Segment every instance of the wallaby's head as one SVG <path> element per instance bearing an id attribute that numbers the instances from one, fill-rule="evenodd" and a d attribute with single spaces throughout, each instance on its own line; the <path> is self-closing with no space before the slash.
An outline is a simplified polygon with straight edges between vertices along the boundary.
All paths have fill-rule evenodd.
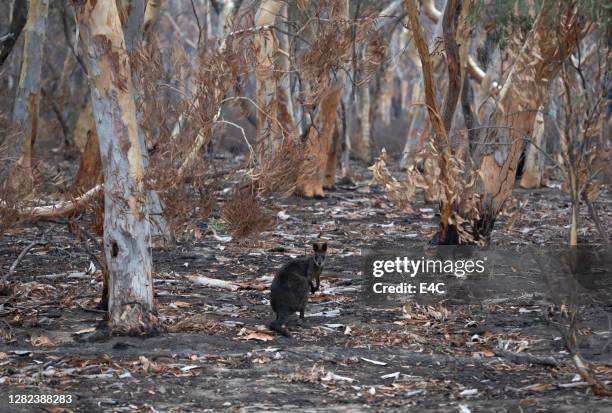
<path id="1" fill-rule="evenodd" d="M 312 246 L 313 246 L 313 259 L 316 266 L 322 268 L 324 265 L 326 257 L 327 248 L 327 244 L 326 242 L 322 243 L 318 243 L 314 242 Z"/>

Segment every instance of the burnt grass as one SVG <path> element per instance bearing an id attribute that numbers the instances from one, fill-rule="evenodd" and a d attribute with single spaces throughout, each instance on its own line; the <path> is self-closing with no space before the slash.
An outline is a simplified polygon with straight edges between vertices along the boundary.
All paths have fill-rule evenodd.
<path id="1" fill-rule="evenodd" d="M 548 305 L 545 297 L 508 295 L 499 297 L 490 305 L 418 305 L 414 303 L 381 307 L 368 306 L 360 297 L 360 251 L 375 244 L 403 248 L 423 246 L 433 237 L 437 226 L 437 206 L 417 203 L 412 214 L 397 212 L 377 186 L 371 185 L 369 172 L 361 169 L 356 188 L 338 188 L 319 200 L 292 198 L 276 201 L 281 213 L 274 228 L 254 240 L 225 242 L 213 236 L 210 226 L 225 237 L 223 225 L 214 218 L 199 225 L 198 237 L 179 242 L 174 249 L 154 249 L 154 283 L 159 316 L 169 332 L 152 337 L 115 337 L 93 342 L 81 342 L 104 318 L 97 309 L 102 289 L 100 269 L 89 273 L 91 242 L 76 240 L 62 224 L 40 223 L 11 230 L 0 239 L 0 271 L 4 276 L 21 251 L 34 240 L 44 240 L 27 254 L 11 278 L 14 291 L 0 294 L 0 412 L 79 412 L 314 411 L 531 412 L 606 412 L 612 410 L 612 400 L 596 397 L 577 376 L 558 332 L 543 317 Z M 321 279 L 323 289 L 310 297 L 305 323 L 293 322 L 288 325 L 292 339 L 273 334 L 265 327 L 273 315 L 268 303 L 269 285 L 276 270 L 291 257 L 307 253 L 311 242 L 320 235 L 330 243 L 329 258 Z M 517 189 L 514 196 L 528 205 L 515 216 L 502 216 L 491 239 L 497 248 L 513 245 L 565 245 L 570 206 L 567 195 L 554 187 L 528 191 Z M 611 305 L 585 305 L 580 312 L 581 351 L 602 381 L 612 381 Z M 493 352 L 499 342 L 509 343 L 508 349 L 537 356 L 553 356 L 558 362 L 557 367 L 515 362 Z M 71 404 L 9 404 L 9 394 L 71 394 Z M 240 286 L 234 291 L 199 285 L 190 277 L 196 275 L 224 280 Z M 598 242 L 598 235 L 583 205 L 581 242 Z M 596 203 L 603 223 L 612 223 L 612 198 L 608 190 Z"/>

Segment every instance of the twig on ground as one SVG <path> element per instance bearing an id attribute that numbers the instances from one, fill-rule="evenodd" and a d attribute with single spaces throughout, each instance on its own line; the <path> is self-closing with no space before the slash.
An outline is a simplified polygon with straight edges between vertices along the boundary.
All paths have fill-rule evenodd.
<path id="1" fill-rule="evenodd" d="M 223 280 L 210 278 L 204 276 L 196 275 L 186 277 L 195 284 L 209 287 L 225 289 L 233 291 L 240 289 L 239 285 Z"/>
<path id="2" fill-rule="evenodd" d="M 38 245 L 43 245 L 47 243 L 44 241 L 36 240 L 27 245 L 21 252 L 17 258 L 13 263 L 10 268 L 8 272 L 2 279 L 3 282 L 8 280 L 9 277 L 15 272 L 17 267 L 21 262 L 27 253 L 34 247 Z"/>

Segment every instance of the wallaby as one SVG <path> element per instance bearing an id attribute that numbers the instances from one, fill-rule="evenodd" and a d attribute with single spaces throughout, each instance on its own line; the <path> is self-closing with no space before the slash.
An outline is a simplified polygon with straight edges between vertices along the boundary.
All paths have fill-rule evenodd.
<path id="1" fill-rule="evenodd" d="M 276 314 L 276 319 L 269 324 L 269 328 L 282 334 L 289 337 L 290 335 L 283 327 L 290 315 L 298 311 L 300 312 L 300 318 L 304 320 L 304 313 L 308 295 L 308 290 L 313 294 L 320 288 L 320 276 L 325 262 L 327 249 L 327 243 L 313 243 L 313 254 L 307 257 L 298 258 L 287 263 L 279 270 L 272 283 L 271 288 L 270 300 L 272 308 Z"/>

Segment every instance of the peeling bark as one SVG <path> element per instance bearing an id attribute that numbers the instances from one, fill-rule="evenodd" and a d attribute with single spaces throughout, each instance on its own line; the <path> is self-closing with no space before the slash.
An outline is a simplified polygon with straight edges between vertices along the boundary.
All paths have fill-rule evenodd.
<path id="1" fill-rule="evenodd" d="M 515 182 L 517 166 L 525 144 L 525 137 L 532 134 L 537 112 L 543 101 L 547 89 L 558 73 L 562 63 L 571 53 L 588 30 L 589 25 L 586 16 L 582 15 L 573 3 L 563 3 L 556 7 L 552 2 L 548 1 L 543 4 L 542 10 L 517 57 L 502 88 L 497 106 L 489 121 L 491 128 L 487 131 L 485 139 L 486 144 L 476 147 L 473 159 L 480 165 L 479 172 L 482 188 L 481 220 L 474 225 L 477 236 L 487 238 L 492 230 L 495 218 L 512 192 Z"/>
<path id="2" fill-rule="evenodd" d="M 102 181 L 102 165 L 96 128 L 93 117 L 92 106 L 89 101 L 86 107 L 82 112 L 78 122 L 82 124 L 82 128 L 76 130 L 84 134 L 85 141 L 85 145 L 82 150 L 80 163 L 78 172 L 73 185 L 73 191 L 80 193 L 86 191 Z"/>
<path id="3" fill-rule="evenodd" d="M 369 82 L 365 81 L 358 89 L 358 93 L 359 129 L 356 137 L 354 146 L 357 157 L 363 161 L 368 162 L 371 160 L 370 147 L 371 123 L 370 119 L 371 115 L 371 99 Z"/>
<path id="4" fill-rule="evenodd" d="M 457 180 L 454 174 L 452 155 L 448 135 L 448 131 L 440 114 L 436 100 L 436 92 L 433 79 L 434 71 L 427 44 L 418 16 L 415 0 L 404 0 L 408 13 L 416 47 L 420 57 L 424 80 L 425 102 L 434 134 L 433 144 L 438 154 L 437 158 L 441 183 L 444 189 L 444 195 L 440 208 L 440 219 L 439 242 L 445 244 L 451 242 L 451 214 L 455 205 L 453 201 L 456 197 L 453 183 Z M 454 0 L 449 0 L 449 7 L 453 7 Z M 458 96 L 455 98 L 455 107 Z"/>
<path id="5" fill-rule="evenodd" d="M 308 133 L 306 145 L 306 158 L 304 168 L 307 174 L 299 177 L 296 186 L 296 193 L 305 197 L 325 197 L 324 188 L 334 188 L 337 158 L 337 146 L 340 138 L 339 134 L 333 135 L 336 128 L 336 121 L 344 84 L 344 77 L 343 73 L 338 73 L 335 81 L 318 103 L 317 111 L 313 120 L 313 124 Z M 344 21 L 344 29 L 348 29 L 347 25 L 349 20 L 349 7 L 348 0 L 342 0 L 335 5 L 332 15 Z"/>
<path id="6" fill-rule="evenodd" d="M 131 54 L 136 48 L 140 40 L 142 32 L 145 13 L 145 0 L 117 0 L 117 5 L 123 28 L 126 47 Z"/>
<path id="7" fill-rule="evenodd" d="M 325 180 L 325 175 L 328 168 L 328 158 L 330 154 L 332 145 L 338 106 L 340 102 L 342 87 L 337 87 L 325 94 L 321 101 L 313 122 L 315 126 L 310 128 L 306 145 L 306 152 L 309 156 L 305 161 L 305 170 L 309 172 L 307 176 L 303 176 L 299 179 L 297 190 L 298 194 L 307 197 L 325 197 L 324 185 L 329 185 L 329 180 Z M 335 176 L 335 166 L 333 172 Z"/>
<path id="8" fill-rule="evenodd" d="M 287 123 L 292 120 L 292 114 L 288 112 L 289 89 L 287 80 L 281 87 L 281 78 L 283 74 L 279 73 L 283 66 L 288 66 L 286 56 L 287 50 L 279 51 L 279 34 L 275 32 L 273 27 L 278 17 L 282 15 L 284 3 L 280 0 L 265 0 L 260 4 L 255 17 L 255 26 L 265 28 L 258 31 L 255 37 L 255 46 L 257 50 L 257 60 L 255 73 L 256 77 L 256 101 L 259 108 L 257 116 L 257 145 L 261 157 L 265 156 L 270 153 L 275 153 L 280 147 L 281 142 L 292 125 Z"/>
<path id="9" fill-rule="evenodd" d="M 104 172 L 105 188 L 104 249 L 109 275 L 109 315 L 108 320 L 110 331 L 115 334 L 137 334 L 150 333 L 156 329 L 158 321 L 154 314 L 153 287 L 151 268 L 150 231 L 147 204 L 147 193 L 144 187 L 142 150 L 138 130 L 129 58 L 127 54 L 119 14 L 113 0 L 99 0 L 78 6 L 80 34 L 87 61 L 91 85 L 91 96 Z"/>
<path id="10" fill-rule="evenodd" d="M 406 142 L 402 154 L 402 158 L 399 165 L 405 169 L 413 159 L 415 155 L 421 151 L 429 138 L 429 131 L 427 128 L 427 109 L 422 105 L 425 99 L 425 87 L 421 77 L 418 77 L 415 83 L 411 109 L 412 114 L 406 136 Z M 422 65 L 417 48 L 411 43 L 408 49 L 408 57 L 417 70 L 422 71 Z M 441 55 L 437 54 L 431 56 L 433 73 L 437 73 L 441 71 L 444 60 Z M 442 36 L 442 18 L 435 19 L 436 27 L 431 41 Z M 432 198 L 428 197 L 427 202 L 437 200 Z M 433 45 L 429 42 L 428 48 Z"/>
<path id="11" fill-rule="evenodd" d="M 89 102 L 80 115 L 77 125 L 77 143 L 81 141 L 80 147 L 82 147 L 81 160 L 79 170 L 73 188 L 78 194 L 102 181 L 101 166 L 98 138 L 92 112 L 91 102 Z M 145 6 L 143 0 L 116 0 L 118 11 L 123 27 L 124 36 L 128 53 L 134 53 L 139 44 L 143 26 Z M 175 241 L 171 230 L 163 214 L 163 205 L 156 191 L 148 191 L 147 206 L 151 223 L 151 234 L 156 245 L 163 246 L 172 245 Z M 141 129 L 137 124 L 144 169 L 148 168 L 148 154 L 145 137 Z M 134 90 L 135 98 L 139 93 Z"/>
<path id="12" fill-rule="evenodd" d="M 46 30 L 49 4 L 49 0 L 30 0 L 28 17 L 24 32 L 24 54 L 12 118 L 13 122 L 22 129 L 23 133 L 18 135 L 17 141 L 10 145 L 8 149 L 8 156 L 10 160 L 17 159 L 17 163 L 12 170 L 12 183 L 19 186 L 22 178 L 32 180 L 32 163 L 33 147 L 37 137 L 39 122 L 39 112 L 43 51 L 46 35 Z"/>
<path id="13" fill-rule="evenodd" d="M 545 127 L 544 110 L 544 106 L 540 106 L 535 119 L 535 123 L 531 138 L 532 144 L 526 146 L 526 157 L 522 176 L 520 184 L 521 187 L 530 189 L 534 188 L 538 188 L 542 186 L 542 180 L 544 164 L 545 159 L 543 155 L 540 151 L 543 146 Z"/>

